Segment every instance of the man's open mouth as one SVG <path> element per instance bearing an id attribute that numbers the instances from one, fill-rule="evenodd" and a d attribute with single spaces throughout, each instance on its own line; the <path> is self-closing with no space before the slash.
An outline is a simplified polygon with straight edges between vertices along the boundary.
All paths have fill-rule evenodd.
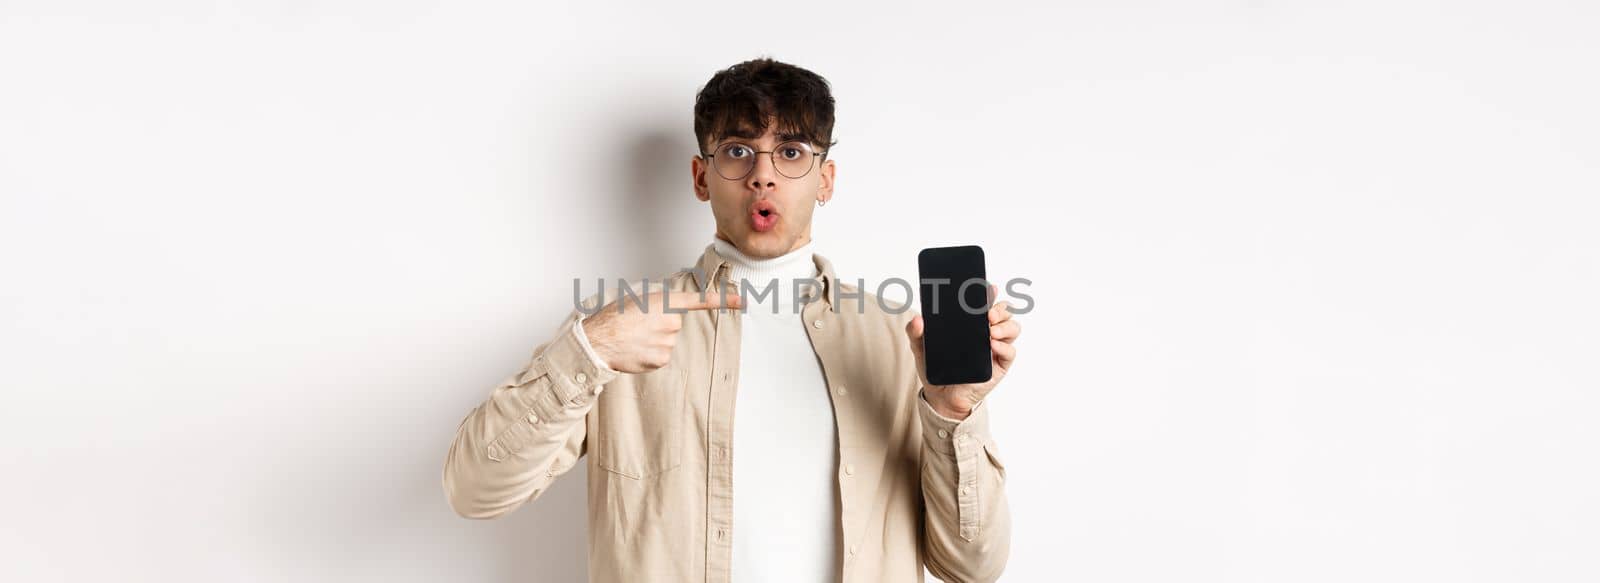
<path id="1" fill-rule="evenodd" d="M 768 200 L 759 200 L 750 206 L 750 219 L 753 230 L 760 232 L 765 232 L 770 230 L 777 224 L 778 216 L 776 205 Z"/>

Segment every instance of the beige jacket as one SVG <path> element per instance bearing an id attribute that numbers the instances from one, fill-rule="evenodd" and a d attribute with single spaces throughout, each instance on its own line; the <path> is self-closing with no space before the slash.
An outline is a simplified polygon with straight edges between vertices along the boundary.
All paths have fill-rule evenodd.
<path id="1" fill-rule="evenodd" d="M 734 311 L 687 311 L 669 366 L 644 374 L 619 374 L 590 359 L 574 326 L 584 315 L 575 309 L 552 340 L 537 347 L 524 367 L 504 380 L 461 422 L 444 464 L 443 485 L 450 506 L 464 518 L 493 518 L 534 500 L 588 454 L 588 571 L 593 582 L 729 582 L 735 482 L 731 461 L 736 390 L 739 382 L 740 319 Z M 961 423 L 935 413 L 924 398 L 904 329 L 913 312 L 898 304 L 887 310 L 857 286 L 837 281 L 829 261 L 815 254 L 822 296 L 804 305 L 802 317 L 832 397 L 840 450 L 836 474 L 842 541 L 839 581 L 846 583 L 923 581 L 923 567 L 947 582 L 994 581 L 1001 574 L 1009 555 L 1010 517 L 1003 486 L 1005 470 L 989 431 L 987 406 L 981 403 Z M 704 291 L 708 278 L 724 291 L 739 291 L 726 278 L 728 264 L 708 245 L 695 268 L 665 277 L 668 290 Z M 590 312 L 599 300 L 591 296 L 584 304 Z M 824 439 L 829 437 L 796 435 L 795 439 Z"/>

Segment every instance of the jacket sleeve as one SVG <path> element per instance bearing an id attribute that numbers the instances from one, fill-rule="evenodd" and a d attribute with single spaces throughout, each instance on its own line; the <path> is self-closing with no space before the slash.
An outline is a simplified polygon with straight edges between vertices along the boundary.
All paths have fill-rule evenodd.
<path id="1" fill-rule="evenodd" d="M 529 362 L 494 388 L 488 398 L 461 421 L 443 468 L 443 487 L 451 508 L 462 517 L 483 519 L 501 516 L 542 495 L 553 481 L 571 469 L 587 450 L 586 417 L 597 401 L 596 397 L 618 374 L 593 354 L 581 327 L 582 312 L 574 311 L 562 324 L 555 339 L 536 347 Z"/>
<path id="2" fill-rule="evenodd" d="M 1011 531 L 1010 516 L 1004 489 L 1005 470 L 989 432 L 988 410 L 981 400 L 966 419 L 959 421 L 938 415 L 919 389 L 918 405 L 923 437 L 921 471 L 921 483 L 925 506 L 925 564 L 933 575 L 948 583 L 991 582 L 999 578 L 1008 560 Z"/>

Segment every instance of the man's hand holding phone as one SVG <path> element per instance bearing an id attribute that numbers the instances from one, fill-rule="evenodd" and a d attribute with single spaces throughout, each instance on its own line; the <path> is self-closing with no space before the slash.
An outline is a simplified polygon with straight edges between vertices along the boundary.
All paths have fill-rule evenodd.
<path id="1" fill-rule="evenodd" d="M 963 420 L 970 415 L 973 408 L 994 389 L 1012 365 L 1017 354 L 1013 343 L 1020 336 L 1021 322 L 1013 318 L 1007 301 L 992 303 L 987 313 L 989 328 L 989 346 L 992 352 L 992 374 L 988 381 L 980 383 L 933 385 L 928 383 L 923 342 L 924 323 L 922 315 L 914 316 L 905 329 L 915 358 L 917 372 L 924 385 L 927 399 L 936 412 L 951 419 Z M 993 302 L 997 294 L 997 287 L 990 283 L 988 287 L 989 302 Z"/>

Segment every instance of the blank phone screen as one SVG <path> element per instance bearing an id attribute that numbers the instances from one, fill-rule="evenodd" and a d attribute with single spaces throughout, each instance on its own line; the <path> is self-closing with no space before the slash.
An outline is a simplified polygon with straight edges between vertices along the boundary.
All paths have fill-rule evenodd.
<path id="1" fill-rule="evenodd" d="M 991 377 L 992 365 L 987 314 L 989 303 L 983 250 L 978 245 L 923 249 L 918 255 L 920 300 L 924 326 L 924 349 L 927 381 L 931 384 L 940 385 L 987 382 Z"/>

